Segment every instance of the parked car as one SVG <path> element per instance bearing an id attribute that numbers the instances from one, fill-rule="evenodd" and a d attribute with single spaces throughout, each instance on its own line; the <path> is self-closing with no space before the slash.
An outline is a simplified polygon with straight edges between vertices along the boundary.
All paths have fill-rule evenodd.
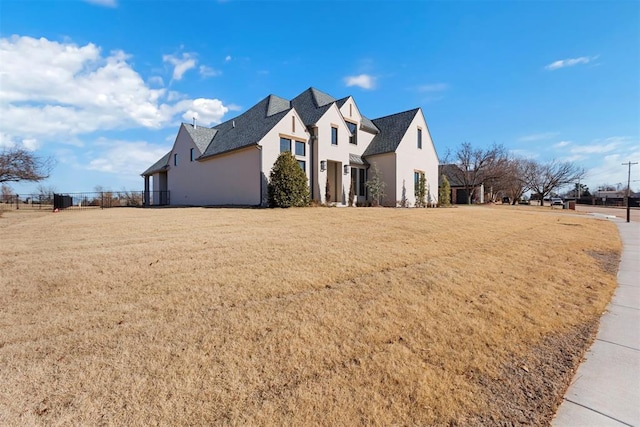
<path id="1" fill-rule="evenodd" d="M 562 199 L 560 198 L 551 198 L 551 206 L 564 206 L 564 203 Z"/>

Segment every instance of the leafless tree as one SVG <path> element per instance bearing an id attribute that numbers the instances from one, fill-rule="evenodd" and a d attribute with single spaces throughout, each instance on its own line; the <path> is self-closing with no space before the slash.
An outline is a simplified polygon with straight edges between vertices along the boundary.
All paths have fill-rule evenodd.
<path id="1" fill-rule="evenodd" d="M 472 147 L 470 143 L 464 142 L 453 154 L 453 162 L 458 168 L 451 168 L 450 173 L 454 174 L 457 181 L 463 184 L 467 193 L 468 198 L 467 202 L 471 205 L 473 192 L 483 183 L 497 182 L 504 174 L 508 159 L 506 149 L 501 145 L 494 145 L 487 149 L 477 149 Z M 450 154 L 445 157 L 448 159 Z"/>
<path id="2" fill-rule="evenodd" d="M 12 199 L 13 195 L 15 194 L 12 188 L 8 185 L 4 183 L 0 186 L 1 198 L 1 202 L 4 203 L 9 203 Z"/>
<path id="3" fill-rule="evenodd" d="M 0 153 L 0 183 L 7 182 L 32 181 L 37 182 L 48 178 L 50 173 L 54 166 L 54 162 L 52 158 L 40 158 L 33 153 L 23 148 L 15 147 L 13 148 L 3 149 Z"/>
<path id="4" fill-rule="evenodd" d="M 529 188 L 527 178 L 529 175 L 528 171 L 531 166 L 531 162 L 525 159 L 518 157 L 510 157 L 505 164 L 503 173 L 498 183 L 498 188 L 501 192 L 501 193 L 510 198 L 511 203 L 515 205 Z"/>
<path id="5" fill-rule="evenodd" d="M 543 164 L 530 160 L 527 169 L 527 185 L 532 192 L 540 197 L 541 201 L 541 206 L 544 205 L 544 198 L 551 194 L 555 190 L 559 190 L 562 186 L 574 183 L 585 177 L 585 170 L 572 162 L 561 162 L 553 161 Z"/>

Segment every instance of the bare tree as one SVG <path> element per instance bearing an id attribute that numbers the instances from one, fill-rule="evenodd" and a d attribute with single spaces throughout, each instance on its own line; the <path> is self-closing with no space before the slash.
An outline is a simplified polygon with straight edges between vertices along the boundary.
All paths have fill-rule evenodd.
<path id="1" fill-rule="evenodd" d="M 458 168 L 451 168 L 450 172 L 465 188 L 467 192 L 468 204 L 471 204 L 473 192 L 483 183 L 495 182 L 501 178 L 504 174 L 508 159 L 505 148 L 501 145 L 494 145 L 487 149 L 474 149 L 469 142 L 464 142 L 453 155 L 453 162 Z"/>
<path id="2" fill-rule="evenodd" d="M 525 159 L 518 157 L 511 157 L 506 164 L 505 167 L 504 173 L 499 182 L 499 188 L 504 194 L 510 198 L 511 204 L 515 205 L 529 188 L 527 178 L 529 175 L 528 171 L 532 163 Z"/>
<path id="3" fill-rule="evenodd" d="M 0 153 L 0 183 L 5 182 L 9 182 L 30 181 L 37 182 L 48 178 L 50 173 L 54 166 L 54 162 L 52 158 L 40 158 L 33 153 L 23 148 L 16 147 L 5 149 Z"/>
<path id="4" fill-rule="evenodd" d="M 585 177 L 585 170 L 571 162 L 561 162 L 553 161 L 543 164 L 530 160 L 527 169 L 527 184 L 530 190 L 539 196 L 541 200 L 541 206 L 544 206 L 544 198 L 549 195 L 555 190 L 559 190 L 562 186 L 574 183 Z"/>
<path id="5" fill-rule="evenodd" d="M 0 186 L 1 198 L 0 202 L 4 203 L 8 203 L 11 201 L 14 194 L 13 189 L 8 185 L 4 183 Z"/>

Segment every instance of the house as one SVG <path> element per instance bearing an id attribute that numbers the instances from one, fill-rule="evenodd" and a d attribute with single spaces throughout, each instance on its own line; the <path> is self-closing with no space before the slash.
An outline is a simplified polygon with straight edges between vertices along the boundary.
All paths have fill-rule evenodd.
<path id="1" fill-rule="evenodd" d="M 449 182 L 451 191 L 450 196 L 450 204 L 467 204 L 468 202 L 469 188 L 464 184 L 465 173 L 457 164 L 445 164 L 439 166 L 439 177 L 446 176 Z M 485 191 L 484 184 L 480 181 L 472 191 L 471 198 L 471 203 L 484 203 L 485 195 Z M 466 181 L 470 181 L 469 177 Z"/>
<path id="2" fill-rule="evenodd" d="M 422 174 L 426 179 L 429 202 L 437 203 L 438 167 L 439 161 L 422 110 L 419 108 L 371 120 L 364 116 L 352 96 L 337 99 L 314 88 L 310 88 L 290 100 L 271 94 L 239 116 L 210 128 L 185 123 L 181 124 L 172 149 L 143 173 L 146 204 L 161 205 L 266 205 L 268 177 L 278 155 L 285 150 L 291 152 L 307 175 L 312 199 L 324 204 L 327 187 L 333 203 L 346 205 L 351 185 L 355 194 L 355 202 L 365 203 L 369 198 L 366 183 L 376 167 L 386 187 L 382 205 L 393 206 L 404 196 L 411 205 L 415 204 L 415 190 Z"/>

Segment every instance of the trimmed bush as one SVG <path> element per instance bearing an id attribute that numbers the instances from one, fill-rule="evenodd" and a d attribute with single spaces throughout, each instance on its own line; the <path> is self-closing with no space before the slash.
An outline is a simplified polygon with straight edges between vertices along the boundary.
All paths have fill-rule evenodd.
<path id="1" fill-rule="evenodd" d="M 278 207 L 282 208 L 308 206 L 310 201 L 310 197 L 308 181 L 304 171 L 300 167 L 297 161 L 290 152 L 283 152 L 278 157 L 270 173 L 270 180 L 268 186 L 268 202 L 270 207 Z"/>

